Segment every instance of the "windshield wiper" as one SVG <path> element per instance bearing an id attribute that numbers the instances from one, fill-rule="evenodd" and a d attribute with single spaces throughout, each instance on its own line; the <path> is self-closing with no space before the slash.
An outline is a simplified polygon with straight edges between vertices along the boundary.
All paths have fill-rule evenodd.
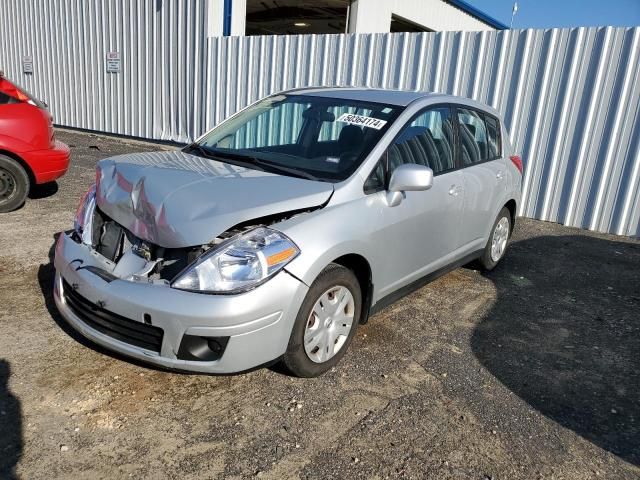
<path id="1" fill-rule="evenodd" d="M 206 158 L 233 164 L 234 165 L 244 166 L 249 165 L 256 165 L 256 159 L 243 155 L 232 154 L 225 152 L 210 149 L 196 143 L 193 143 L 184 148 L 190 152 L 198 152 L 199 155 Z M 264 168 L 258 168 L 258 170 L 264 171 Z"/>
<path id="2" fill-rule="evenodd" d="M 214 149 L 211 154 L 233 159 L 237 159 L 241 161 L 248 161 L 253 164 L 256 165 L 269 168 L 298 177 L 316 181 L 320 181 L 320 179 L 307 171 L 282 165 L 281 164 L 261 159 L 251 155 L 239 153 L 223 151 L 218 149 Z"/>
<path id="3" fill-rule="evenodd" d="M 253 157 L 256 164 L 272 168 L 281 172 L 288 173 L 295 176 L 308 179 L 310 180 L 319 181 L 320 179 L 314 175 L 304 170 L 299 169 L 292 167 L 285 166 L 274 162 L 271 162 L 264 160 Z"/>
<path id="4" fill-rule="evenodd" d="M 208 149 L 197 143 L 193 143 L 184 148 L 189 152 L 197 151 L 201 156 L 208 158 L 213 158 L 213 152 Z"/>

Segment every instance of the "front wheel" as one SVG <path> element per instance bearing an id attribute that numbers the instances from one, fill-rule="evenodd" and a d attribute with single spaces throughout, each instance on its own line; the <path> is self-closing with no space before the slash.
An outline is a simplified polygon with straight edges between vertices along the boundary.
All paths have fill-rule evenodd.
<path id="1" fill-rule="evenodd" d="M 30 183 L 28 174 L 20 164 L 11 158 L 4 155 L 0 155 L 0 213 L 10 212 L 20 207 L 25 201 L 29 192 Z"/>
<path id="2" fill-rule="evenodd" d="M 292 331 L 287 350 L 282 360 L 287 369 L 293 374 L 300 377 L 315 377 L 321 375 L 337 364 L 344 354 L 355 333 L 360 316 L 362 305 L 362 297 L 359 283 L 355 275 L 348 269 L 338 264 L 330 264 L 320 274 L 310 287 L 299 311 Z"/>
<path id="3" fill-rule="evenodd" d="M 505 207 L 500 212 L 494 223 L 490 236 L 483 253 L 480 259 L 480 263 L 484 269 L 488 271 L 493 269 L 504 256 L 507 248 L 511 232 L 511 215 L 509 210 Z"/>

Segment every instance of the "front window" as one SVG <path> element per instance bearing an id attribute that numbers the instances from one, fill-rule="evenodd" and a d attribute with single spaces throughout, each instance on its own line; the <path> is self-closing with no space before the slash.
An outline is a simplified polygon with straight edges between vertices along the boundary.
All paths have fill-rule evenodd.
<path id="1" fill-rule="evenodd" d="M 449 107 L 443 106 L 428 109 L 418 115 L 405 127 L 388 148 L 386 154 L 366 180 L 364 187 L 365 193 L 372 193 L 384 189 L 395 168 L 403 164 L 418 164 L 430 167 L 435 175 L 449 171 L 455 168 L 454 157 L 454 137 L 451 111 Z"/>
<path id="2" fill-rule="evenodd" d="M 451 114 L 449 107 L 430 108 L 416 117 L 400 134 L 389 148 L 389 176 L 397 166 L 407 163 L 412 163 L 424 165 L 430 167 L 435 175 L 451 170 L 455 168 L 453 152 L 454 141 Z"/>
<path id="3" fill-rule="evenodd" d="M 384 104 L 306 95 L 276 95 L 265 99 L 250 107 L 228 121 L 215 128 L 198 143 L 187 146 L 187 151 L 231 163 L 239 162 L 249 167 L 288 175 L 333 182 L 345 180 L 356 170 L 400 112 L 398 107 Z"/>

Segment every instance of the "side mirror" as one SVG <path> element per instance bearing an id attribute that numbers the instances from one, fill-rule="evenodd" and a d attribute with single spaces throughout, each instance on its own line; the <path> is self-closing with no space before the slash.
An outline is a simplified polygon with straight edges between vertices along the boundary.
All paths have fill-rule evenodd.
<path id="1" fill-rule="evenodd" d="M 395 206 L 399 205 L 404 197 L 404 192 L 409 191 L 422 191 L 430 189 L 433 184 L 433 173 L 432 169 L 426 166 L 417 164 L 404 164 L 397 167 L 392 174 L 387 191 L 387 202 L 389 206 Z"/>

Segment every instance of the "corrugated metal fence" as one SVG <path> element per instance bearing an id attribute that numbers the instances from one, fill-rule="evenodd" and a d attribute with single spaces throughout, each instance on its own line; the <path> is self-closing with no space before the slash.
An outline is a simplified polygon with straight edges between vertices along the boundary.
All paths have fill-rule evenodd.
<path id="1" fill-rule="evenodd" d="M 197 132 L 203 131 L 201 108 L 205 83 L 207 10 L 205 0 L 106 0 L 102 1 L 70 0 L 3 0 L 0 9 L 0 68 L 12 79 L 48 103 L 57 124 L 145 138 L 186 142 Z M 119 52 L 121 57 L 121 73 L 106 73 L 106 56 L 107 52 Z M 23 74 L 22 60 L 25 55 L 33 58 L 33 74 Z"/>
<path id="2" fill-rule="evenodd" d="M 8 0 L 0 11 L 0 69 L 48 102 L 59 124 L 154 139 L 186 141 L 253 101 L 278 90 L 311 85 L 348 85 L 434 91 L 471 97 L 500 109 L 518 151 L 522 153 L 526 167 L 523 191 L 522 215 L 600 231 L 640 236 L 640 28 L 592 28 L 479 32 L 206 38 L 206 4 L 203 0 L 162 2 L 157 0 L 86 2 L 79 0 L 45 0 L 37 2 Z M 122 73 L 105 73 L 105 55 L 109 50 L 122 52 Z M 22 74 L 21 58 L 25 55 L 33 55 L 34 74 Z"/>
<path id="3" fill-rule="evenodd" d="M 502 112 L 517 150 L 522 153 L 526 166 L 520 214 L 573 226 L 627 235 L 640 235 L 640 28 L 581 28 L 568 29 L 477 32 L 349 35 L 210 38 L 206 124 L 212 125 L 262 96 L 284 89 L 312 85 L 345 85 L 433 91 L 469 97 L 491 105 Z"/>

